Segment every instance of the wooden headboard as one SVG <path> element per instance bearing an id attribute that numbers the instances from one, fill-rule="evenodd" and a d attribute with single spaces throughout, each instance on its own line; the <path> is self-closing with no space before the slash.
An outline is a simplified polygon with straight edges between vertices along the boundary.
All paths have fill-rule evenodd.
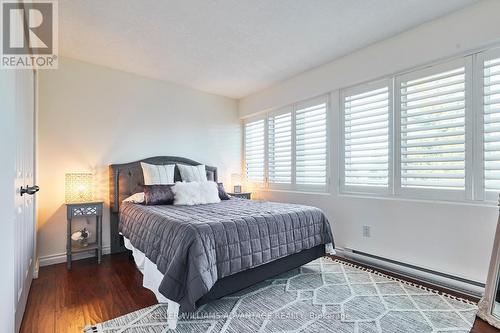
<path id="1" fill-rule="evenodd" d="M 123 252 L 125 249 L 123 243 L 123 238 L 119 234 L 118 226 L 119 222 L 119 210 L 121 202 L 126 198 L 135 193 L 143 191 L 142 187 L 144 180 L 142 169 L 140 163 L 143 162 L 151 164 L 159 165 L 176 164 L 193 165 L 193 166 L 203 164 L 186 158 L 171 156 L 157 156 L 133 162 L 121 164 L 113 164 L 109 166 L 109 180 L 110 202 L 110 227 L 111 249 L 111 253 Z M 217 167 L 206 166 L 207 180 L 218 181 Z M 173 180 L 178 181 L 182 180 L 178 169 L 176 166 Z"/>

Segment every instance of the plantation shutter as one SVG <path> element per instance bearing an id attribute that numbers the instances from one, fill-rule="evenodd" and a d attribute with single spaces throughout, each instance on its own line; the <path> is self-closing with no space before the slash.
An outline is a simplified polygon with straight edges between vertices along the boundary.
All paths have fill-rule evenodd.
<path id="1" fill-rule="evenodd" d="M 245 134 L 244 147 L 245 160 L 246 180 L 249 182 L 257 182 L 264 183 L 265 153 L 265 119 L 261 119 L 255 121 L 246 123 L 244 130 Z"/>
<path id="2" fill-rule="evenodd" d="M 483 122 L 484 160 L 484 187 L 486 191 L 500 192 L 500 58 L 493 59 L 484 61 L 483 81 L 483 99 L 484 107 Z"/>
<path id="3" fill-rule="evenodd" d="M 360 90 L 356 88 L 354 94 L 347 91 L 343 96 L 344 118 L 344 186 L 358 186 L 388 188 L 389 184 L 389 116 L 390 112 L 389 95 L 389 87 L 386 82 L 382 86 L 376 88 L 371 85 L 369 89 Z"/>
<path id="4" fill-rule="evenodd" d="M 268 160 L 269 184 L 291 184 L 292 178 L 292 112 L 290 111 L 283 113 L 269 116 L 268 121 L 268 143 Z"/>
<path id="5" fill-rule="evenodd" d="M 418 72 L 411 73 L 411 79 L 398 79 L 400 91 L 400 110 L 401 178 L 401 188 L 425 188 L 453 190 L 465 190 L 465 145 L 466 73 L 465 66 L 463 62 L 459 64 L 453 63 L 439 69 L 433 68 Z"/>
<path id="6" fill-rule="evenodd" d="M 296 176 L 295 181 L 297 185 L 326 186 L 327 179 L 327 110 L 327 102 L 326 97 L 304 102 L 296 106 L 295 119 L 295 133 Z"/>

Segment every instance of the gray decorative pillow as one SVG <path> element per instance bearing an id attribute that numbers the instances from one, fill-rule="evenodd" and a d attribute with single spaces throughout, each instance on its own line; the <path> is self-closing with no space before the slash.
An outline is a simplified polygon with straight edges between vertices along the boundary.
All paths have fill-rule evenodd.
<path id="1" fill-rule="evenodd" d="M 230 198 L 229 196 L 226 192 L 224 188 L 223 183 L 217 183 L 218 187 L 219 198 L 222 200 L 229 200 Z"/>
<path id="2" fill-rule="evenodd" d="M 145 200 L 144 205 L 173 205 L 174 199 L 174 194 L 171 189 L 171 185 L 144 185 L 144 194 Z"/>

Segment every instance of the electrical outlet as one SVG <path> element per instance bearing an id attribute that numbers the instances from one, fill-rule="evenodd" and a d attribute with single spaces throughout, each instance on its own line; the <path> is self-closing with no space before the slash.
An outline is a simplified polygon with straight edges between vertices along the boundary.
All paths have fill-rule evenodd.
<path id="1" fill-rule="evenodd" d="M 363 237 L 367 238 L 371 237 L 371 227 L 367 225 L 364 225 L 362 231 Z"/>

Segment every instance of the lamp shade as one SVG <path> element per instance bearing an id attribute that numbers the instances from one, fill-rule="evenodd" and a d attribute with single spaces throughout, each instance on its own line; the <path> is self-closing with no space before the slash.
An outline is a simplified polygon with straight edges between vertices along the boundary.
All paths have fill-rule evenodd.
<path id="1" fill-rule="evenodd" d="M 93 178 L 94 178 L 92 173 L 67 173 L 65 176 L 65 199 L 67 203 L 76 202 L 87 202 L 93 200 Z"/>

